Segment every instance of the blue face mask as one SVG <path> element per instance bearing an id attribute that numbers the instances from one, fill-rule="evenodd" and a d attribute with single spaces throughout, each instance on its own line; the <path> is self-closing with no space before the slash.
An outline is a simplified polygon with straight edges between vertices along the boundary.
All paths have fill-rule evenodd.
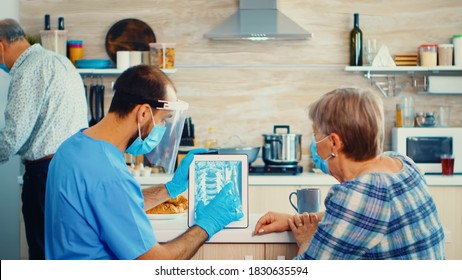
<path id="1" fill-rule="evenodd" d="M 0 69 L 6 72 L 7 73 L 11 72 L 10 71 L 10 69 L 6 66 L 4 58 L 4 54 L 2 50 L 2 63 L 0 65 Z"/>
<path id="2" fill-rule="evenodd" d="M 127 148 L 125 152 L 131 154 L 135 156 L 148 153 L 152 151 L 160 142 L 166 130 L 166 126 L 156 125 L 153 117 L 152 117 L 152 121 L 153 119 L 154 126 L 147 137 L 143 141 L 141 138 L 140 125 L 138 121 L 138 127 L 139 135 L 131 145 Z M 152 109 L 150 114 L 152 115 Z"/>
<path id="3" fill-rule="evenodd" d="M 6 72 L 7 73 L 11 72 L 10 71 L 10 69 L 4 64 L 0 64 L 0 69 Z"/>
<path id="4" fill-rule="evenodd" d="M 317 142 L 313 136 L 310 148 L 313 160 L 313 161 L 318 169 L 319 168 L 322 172 L 326 174 L 330 174 L 330 172 L 328 168 L 328 160 L 336 155 L 333 154 L 333 153 L 326 159 L 324 160 L 318 155 L 317 150 L 317 146 L 316 144 L 321 142 L 328 138 L 330 136 L 327 136 L 321 140 Z"/>

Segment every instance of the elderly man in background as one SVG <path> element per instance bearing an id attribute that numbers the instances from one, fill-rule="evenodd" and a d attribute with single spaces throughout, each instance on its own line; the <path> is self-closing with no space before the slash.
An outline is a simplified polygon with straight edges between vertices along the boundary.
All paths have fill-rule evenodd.
<path id="1" fill-rule="evenodd" d="M 5 126 L 0 132 L 0 163 L 7 161 L 13 154 L 19 154 L 25 166 L 25 172 L 23 177 L 22 206 L 30 259 L 44 259 L 44 222 L 45 190 L 49 163 L 60 144 L 69 137 L 80 129 L 88 126 L 87 109 L 83 82 L 78 72 L 72 64 L 66 57 L 45 49 L 39 44 L 30 45 L 25 37 L 25 32 L 15 20 L 3 18 L 0 22 L 0 69 L 8 73 L 11 77 L 5 114 Z"/>

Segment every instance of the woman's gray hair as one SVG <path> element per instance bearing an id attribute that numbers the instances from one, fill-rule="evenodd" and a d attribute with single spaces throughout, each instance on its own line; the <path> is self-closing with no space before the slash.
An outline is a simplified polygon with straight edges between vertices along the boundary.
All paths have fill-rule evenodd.
<path id="1" fill-rule="evenodd" d="M 25 33 L 21 26 L 20 26 L 18 22 L 13 19 L 2 19 L 4 20 L 0 20 L 0 40 L 4 41 L 9 44 L 21 40 L 25 38 Z"/>
<path id="2" fill-rule="evenodd" d="M 309 107 L 309 118 L 313 121 L 313 126 L 316 130 L 326 136 L 332 133 L 338 134 L 344 143 L 343 152 L 348 158 L 357 161 L 361 161 L 370 159 L 380 154 L 383 150 L 384 136 L 385 132 L 384 123 L 384 114 L 383 103 L 380 97 L 372 91 L 352 88 L 339 88 L 324 95 Z"/>

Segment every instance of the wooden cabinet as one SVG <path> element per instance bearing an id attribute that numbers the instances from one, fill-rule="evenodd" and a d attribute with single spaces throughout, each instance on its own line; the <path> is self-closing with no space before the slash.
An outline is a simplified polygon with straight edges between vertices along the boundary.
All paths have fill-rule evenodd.
<path id="1" fill-rule="evenodd" d="M 265 244 L 225 244 L 204 244 L 201 248 L 192 259 L 213 260 L 265 260 Z"/>
<path id="2" fill-rule="evenodd" d="M 298 246 L 295 244 L 265 244 L 265 259 L 268 260 L 290 260 L 296 256 L 298 252 Z"/>
<path id="3" fill-rule="evenodd" d="M 296 256 L 298 251 L 298 246 L 295 244 L 243 244 L 228 243 L 224 244 L 204 244 L 192 259 L 197 260 L 289 260 Z"/>
<path id="4" fill-rule="evenodd" d="M 462 187 L 458 186 L 430 186 L 429 190 L 435 202 L 439 216 L 443 225 L 445 232 L 445 251 L 447 259 L 458 260 L 462 260 Z"/>

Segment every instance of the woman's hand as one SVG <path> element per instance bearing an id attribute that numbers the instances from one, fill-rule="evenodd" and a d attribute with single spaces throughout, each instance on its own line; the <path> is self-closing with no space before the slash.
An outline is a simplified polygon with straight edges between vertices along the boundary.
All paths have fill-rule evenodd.
<path id="1" fill-rule="evenodd" d="M 255 227 L 254 234 L 256 235 L 260 235 L 273 232 L 281 232 L 290 230 L 288 219 L 292 218 L 292 215 L 283 213 L 268 212 L 258 220 Z"/>
<path id="2" fill-rule="evenodd" d="M 313 236 L 317 229 L 319 221 L 318 218 L 317 213 L 306 213 L 301 214 L 297 214 L 292 217 L 288 221 L 289 226 L 299 247 L 299 254 L 303 253 L 308 247 L 313 237 Z"/>

